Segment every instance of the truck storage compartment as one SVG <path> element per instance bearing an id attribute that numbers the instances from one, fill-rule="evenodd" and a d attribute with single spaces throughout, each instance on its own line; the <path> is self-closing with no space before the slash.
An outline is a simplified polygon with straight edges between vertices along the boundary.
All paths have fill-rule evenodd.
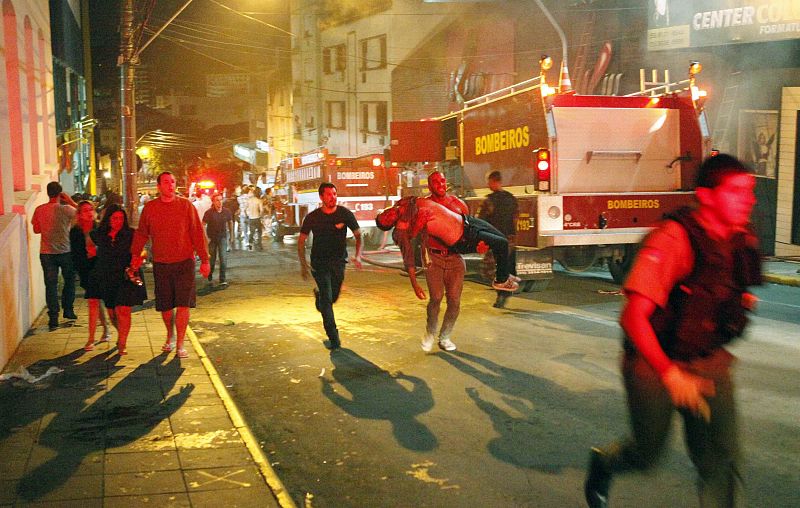
<path id="1" fill-rule="evenodd" d="M 680 161 L 674 161 L 680 155 L 679 112 L 673 109 L 651 108 L 553 107 L 552 111 L 557 138 L 555 154 L 557 158 L 554 191 L 560 193 L 649 192 L 666 192 L 681 189 Z"/>

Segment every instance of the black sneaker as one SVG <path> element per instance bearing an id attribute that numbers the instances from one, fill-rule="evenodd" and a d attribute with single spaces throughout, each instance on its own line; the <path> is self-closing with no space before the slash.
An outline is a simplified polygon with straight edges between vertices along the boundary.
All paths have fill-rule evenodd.
<path id="1" fill-rule="evenodd" d="M 608 496 L 612 475 L 607 469 L 602 460 L 602 452 L 596 448 L 592 448 L 590 452 L 590 457 L 587 475 L 585 483 L 585 498 L 587 503 L 590 508 L 608 508 Z"/>
<path id="2" fill-rule="evenodd" d="M 59 328 L 59 324 L 58 321 L 50 321 L 48 325 L 48 327 L 49 331 L 53 331 Z"/>
<path id="3" fill-rule="evenodd" d="M 75 312 L 71 310 L 69 311 L 64 311 L 63 315 L 64 319 L 73 320 L 77 320 L 78 316 L 74 313 Z"/>

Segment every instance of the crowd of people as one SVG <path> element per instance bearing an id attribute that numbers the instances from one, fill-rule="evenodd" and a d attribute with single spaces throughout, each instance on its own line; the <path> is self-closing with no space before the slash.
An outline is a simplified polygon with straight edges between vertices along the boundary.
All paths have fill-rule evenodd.
<path id="1" fill-rule="evenodd" d="M 741 494 L 740 454 L 731 372 L 735 357 L 724 347 L 742 334 L 755 300 L 747 288 L 761 283 L 760 260 L 756 238 L 749 224 L 755 202 L 755 178 L 746 166 L 732 156 L 721 154 L 703 161 L 697 178 L 696 207 L 675 211 L 646 237 L 623 288 L 626 300 L 619 319 L 624 333 L 622 366 L 631 425 L 630 436 L 591 451 L 584 491 L 590 507 L 607 507 L 612 476 L 652 466 L 664 452 L 673 413 L 681 414 L 691 459 L 697 468 L 701 506 L 735 506 Z M 50 328 L 57 327 L 60 310 L 66 319 L 74 319 L 75 272 L 89 304 L 87 351 L 94 347 L 98 317 L 105 331 L 99 341 L 108 340 L 109 322 L 118 331 L 117 352 L 124 355 L 133 307 L 148 298 L 141 271 L 149 242 L 153 266 L 155 301 L 167 331 L 162 351 L 188 357 L 183 346 L 191 308 L 195 306 L 195 258 L 200 258 L 199 274 L 211 281 L 216 258 L 220 260 L 219 283 L 226 284 L 226 250 L 235 237 L 249 249 L 261 247 L 261 233 L 270 204 L 257 188 L 245 188 L 225 201 L 221 195 L 211 196 L 203 214 L 191 201 L 177 195 L 174 176 L 167 171 L 158 176 L 159 196 L 144 203 L 137 230 L 130 228 L 124 208 L 113 202 L 104 205 L 99 223 L 94 202 L 69 198 L 56 181 L 47 185 L 48 203 L 38 206 L 32 218 L 33 231 L 42 235 L 40 260 L 43 268 Z M 465 270 L 464 253 L 491 250 L 496 266 L 494 286 L 500 307 L 517 286 L 513 260 L 513 237 L 517 206 L 513 196 L 503 190 L 499 173 L 490 173 L 487 178 L 492 193 L 474 218 L 463 201 L 447 192 L 447 179 L 436 171 L 428 176 L 429 196 L 404 199 L 377 215 L 376 225 L 385 230 L 393 229 L 415 296 L 428 300 L 422 349 L 429 353 L 437 341 L 441 351 L 456 351 L 452 333 L 459 313 Z M 362 243 L 358 221 L 348 208 L 338 205 L 336 185 L 328 182 L 318 187 L 321 206 L 304 217 L 296 247 L 302 279 L 315 278 L 315 308 L 321 314 L 328 350 L 341 348 L 341 338 L 332 309 L 340 294 L 348 258 L 346 238 L 349 229 L 355 238 L 354 266 L 361 269 Z M 411 245 L 418 236 L 422 247 L 428 296 L 417 281 L 417 260 Z M 60 301 L 57 294 L 59 270 L 65 281 Z M 309 263 L 306 258 L 306 240 L 314 234 Z M 443 298 L 447 305 L 441 325 L 438 319 Z M 103 320 L 103 304 L 110 317 Z"/>

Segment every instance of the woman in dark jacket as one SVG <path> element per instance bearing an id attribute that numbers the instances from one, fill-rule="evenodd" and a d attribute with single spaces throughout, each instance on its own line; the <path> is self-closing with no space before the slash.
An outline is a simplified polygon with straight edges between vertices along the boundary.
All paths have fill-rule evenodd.
<path id="1" fill-rule="evenodd" d="M 101 304 L 102 289 L 97 282 L 96 278 L 91 275 L 96 262 L 97 249 L 89 235 L 96 225 L 95 218 L 95 210 L 92 202 L 83 200 L 78 204 L 77 213 L 77 223 L 70 229 L 70 241 L 73 264 L 79 276 L 80 285 L 84 290 L 84 296 L 88 304 L 88 340 L 84 348 L 87 351 L 91 351 L 94 347 L 98 315 L 103 328 L 103 334 L 99 342 L 108 342 L 110 335 L 105 313 Z"/>
<path id="2" fill-rule="evenodd" d="M 106 209 L 99 227 L 90 234 L 92 241 L 97 245 L 97 260 L 94 274 L 102 281 L 103 299 L 112 321 L 118 332 L 118 355 L 126 355 L 126 343 L 131 324 L 131 307 L 142 304 L 147 297 L 147 293 L 143 283 L 141 271 L 133 275 L 138 275 L 138 285 L 126 273 L 126 269 L 130 266 L 131 258 L 130 250 L 133 239 L 134 231 L 128 224 L 127 214 L 120 205 L 112 204 Z"/>

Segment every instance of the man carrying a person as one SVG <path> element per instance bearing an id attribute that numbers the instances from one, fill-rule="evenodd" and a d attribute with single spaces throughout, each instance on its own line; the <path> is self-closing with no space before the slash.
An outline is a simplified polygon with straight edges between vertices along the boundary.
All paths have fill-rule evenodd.
<path id="1" fill-rule="evenodd" d="M 311 272 L 318 286 L 314 290 L 317 310 L 322 314 L 324 328 L 328 339 L 325 344 L 328 349 L 334 350 L 342 346 L 332 306 L 338 299 L 343 281 L 347 259 L 346 237 L 348 227 L 352 232 L 356 240 L 354 264 L 357 269 L 361 269 L 362 240 L 358 223 L 354 215 L 349 209 L 337 205 L 337 190 L 334 184 L 326 182 L 319 185 L 318 192 L 323 205 L 306 215 L 303 221 L 297 245 L 297 251 L 300 264 L 302 279 L 309 280 L 309 266 L 305 254 L 305 246 L 309 233 L 313 233 L 313 241 L 310 258 L 311 262 Z"/>
<path id="2" fill-rule="evenodd" d="M 156 310 L 160 312 L 168 333 L 161 351 L 168 352 L 175 350 L 179 359 L 188 357 L 184 343 L 191 307 L 195 307 L 196 289 L 194 273 L 195 265 L 195 254 L 201 258 L 200 272 L 203 277 L 209 277 L 211 270 L 203 227 L 195 209 L 187 199 L 176 195 L 176 181 L 171 172 L 165 171 L 158 175 L 159 198 L 148 201 L 144 206 L 131 248 L 132 259 L 130 267 L 137 271 L 142 263 L 141 252 L 147 241 L 151 239 L 156 302 Z"/>
<path id="3" fill-rule="evenodd" d="M 41 234 L 40 259 L 44 277 L 46 302 L 49 317 L 48 326 L 51 331 L 59 326 L 58 274 L 60 269 L 64 282 L 61 299 L 64 319 L 75 320 L 77 316 L 74 311 L 75 287 L 75 274 L 71 254 L 69 232 L 77 212 L 77 204 L 65 193 L 58 182 L 52 181 L 47 186 L 48 202 L 37 207 L 34 212 L 31 221 L 34 233 Z"/>

